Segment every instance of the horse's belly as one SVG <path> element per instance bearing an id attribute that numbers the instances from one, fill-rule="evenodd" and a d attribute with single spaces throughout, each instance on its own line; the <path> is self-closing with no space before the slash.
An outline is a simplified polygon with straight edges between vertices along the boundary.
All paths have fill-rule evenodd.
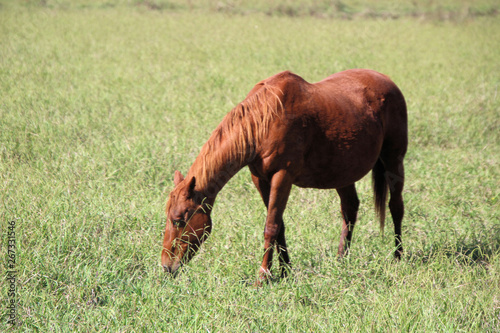
<path id="1" fill-rule="evenodd" d="M 349 149 L 345 150 L 333 149 L 328 150 L 322 149 L 305 155 L 302 167 L 296 177 L 294 184 L 300 187 L 325 188 L 341 188 L 357 181 L 366 175 L 373 167 L 380 153 L 380 149 L 377 144 L 371 149 L 364 149 L 362 154 L 359 149 Z"/>
<path id="2" fill-rule="evenodd" d="M 335 174 L 326 172 L 318 174 L 304 173 L 297 177 L 294 183 L 294 185 L 301 187 L 308 188 L 330 189 L 337 188 L 341 188 L 354 183 L 368 173 L 371 170 L 367 170 L 366 172 L 360 174 L 352 175 L 348 177 L 339 173 Z"/>

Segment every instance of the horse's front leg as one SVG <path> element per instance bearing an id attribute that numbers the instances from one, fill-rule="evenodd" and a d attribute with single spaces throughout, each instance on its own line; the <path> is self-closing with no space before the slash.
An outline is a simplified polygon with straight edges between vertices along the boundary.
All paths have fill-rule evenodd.
<path id="1" fill-rule="evenodd" d="M 285 230 L 283 220 L 283 215 L 292 185 L 292 179 L 285 170 L 281 170 L 273 175 L 270 184 L 268 201 L 263 195 L 264 202 L 267 204 L 268 209 L 264 233 L 264 255 L 259 274 L 260 281 L 266 280 L 271 275 L 270 271 L 272 264 L 274 246 L 277 245 L 278 247 L 280 262 L 282 270 L 282 276 L 286 275 L 286 267 L 290 262 L 286 245 L 285 236 Z M 266 191 L 262 188 L 258 188 L 262 195 Z M 261 181 L 260 186 L 264 184 Z"/>

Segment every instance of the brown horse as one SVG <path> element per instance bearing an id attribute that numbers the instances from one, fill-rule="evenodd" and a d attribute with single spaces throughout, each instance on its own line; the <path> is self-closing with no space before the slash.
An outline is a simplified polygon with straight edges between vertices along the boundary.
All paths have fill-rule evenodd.
<path id="1" fill-rule="evenodd" d="M 403 251 L 401 243 L 401 226 L 404 210 L 402 195 L 404 180 L 403 159 L 407 149 L 407 113 L 405 100 L 400 90 L 387 76 L 370 70 L 354 69 L 335 74 L 313 85 L 292 72 L 282 72 L 258 83 L 241 103 L 227 114 L 204 145 L 185 178 L 176 170 L 174 177 L 175 189 L 170 193 L 166 206 L 167 219 L 161 259 L 165 271 L 172 273 L 191 258 L 212 230 L 211 209 L 219 190 L 242 168 L 248 165 L 255 185 L 260 193 L 267 209 L 264 233 L 264 254 L 260 272 L 261 280 L 270 275 L 274 247 L 277 246 L 282 277 L 290 263 L 285 237 L 283 214 L 292 186 L 326 189 L 336 189 L 340 197 L 343 222 L 338 252 L 341 257 L 348 251 L 358 210 L 359 202 L 354 183 L 372 170 L 375 204 L 382 230 L 384 225 L 387 190 L 391 190 L 389 205 L 395 229 L 395 257 L 399 259 Z"/>

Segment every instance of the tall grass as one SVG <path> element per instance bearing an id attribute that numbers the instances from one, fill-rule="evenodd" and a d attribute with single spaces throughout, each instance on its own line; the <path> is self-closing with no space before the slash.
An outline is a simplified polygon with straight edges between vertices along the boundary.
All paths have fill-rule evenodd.
<path id="1" fill-rule="evenodd" d="M 214 1 L 183 8 L 174 1 L 158 1 L 159 11 L 133 1 L 73 2 L 50 1 L 14 3 L 4 1 L 0 7 L 0 212 L 2 273 L 6 249 L 7 222 L 16 220 L 17 320 L 21 331 L 297 331 L 499 331 L 500 319 L 499 127 L 500 22 L 494 17 L 474 15 L 460 21 L 436 19 L 423 20 L 405 14 L 395 21 L 359 16 L 352 20 L 326 20 L 313 15 L 262 15 L 267 9 L 242 14 L 210 8 Z M 361 205 L 351 253 L 344 261 L 335 257 L 340 228 L 339 201 L 334 191 L 293 188 L 285 218 L 293 268 L 290 278 L 257 288 L 252 287 L 262 254 L 265 209 L 245 169 L 232 179 L 218 197 L 213 213 L 214 231 L 197 256 L 175 280 L 165 276 L 158 263 L 165 220 L 163 209 L 175 169 L 185 172 L 218 122 L 259 80 L 289 68 L 313 83 L 337 71 L 355 67 L 371 68 L 389 74 L 405 94 L 409 108 L 410 146 L 406 160 L 405 215 L 403 233 L 406 255 L 399 264 L 392 261 L 393 243 L 390 220 L 384 237 L 379 232 L 368 178 L 358 183 Z M 2 276 L 0 313 L 5 314 L 8 285 Z M 439 2 L 413 2 L 433 14 Z M 451 5 L 495 8 L 491 1 Z M 0 331 L 9 329 L 5 315 L 0 322 Z M 263 1 L 244 6 L 267 6 Z M 379 3 L 366 1 L 366 9 Z"/>

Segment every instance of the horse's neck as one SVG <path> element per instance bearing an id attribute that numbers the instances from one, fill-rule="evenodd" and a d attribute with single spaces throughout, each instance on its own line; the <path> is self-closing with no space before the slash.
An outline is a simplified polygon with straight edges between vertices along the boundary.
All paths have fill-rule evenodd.
<path id="1" fill-rule="evenodd" d="M 214 132 L 210 138 L 203 146 L 200 153 L 191 167 L 188 173 L 187 178 L 194 176 L 196 179 L 196 190 L 204 194 L 205 197 L 214 199 L 218 193 L 235 174 L 250 162 L 253 157 L 253 149 L 248 145 L 245 147 L 238 147 L 237 138 L 238 133 L 230 133 L 225 139 L 221 140 L 219 135 Z"/>
<path id="2" fill-rule="evenodd" d="M 257 91 L 252 93 L 229 113 L 225 117 L 202 148 L 200 153 L 188 172 L 188 177 L 192 176 L 196 178 L 196 190 L 202 192 L 209 198 L 214 198 L 227 182 L 243 167 L 252 161 L 263 140 L 268 137 L 270 124 L 284 108 L 278 95 L 283 93 L 280 88 L 264 85 Z"/>

